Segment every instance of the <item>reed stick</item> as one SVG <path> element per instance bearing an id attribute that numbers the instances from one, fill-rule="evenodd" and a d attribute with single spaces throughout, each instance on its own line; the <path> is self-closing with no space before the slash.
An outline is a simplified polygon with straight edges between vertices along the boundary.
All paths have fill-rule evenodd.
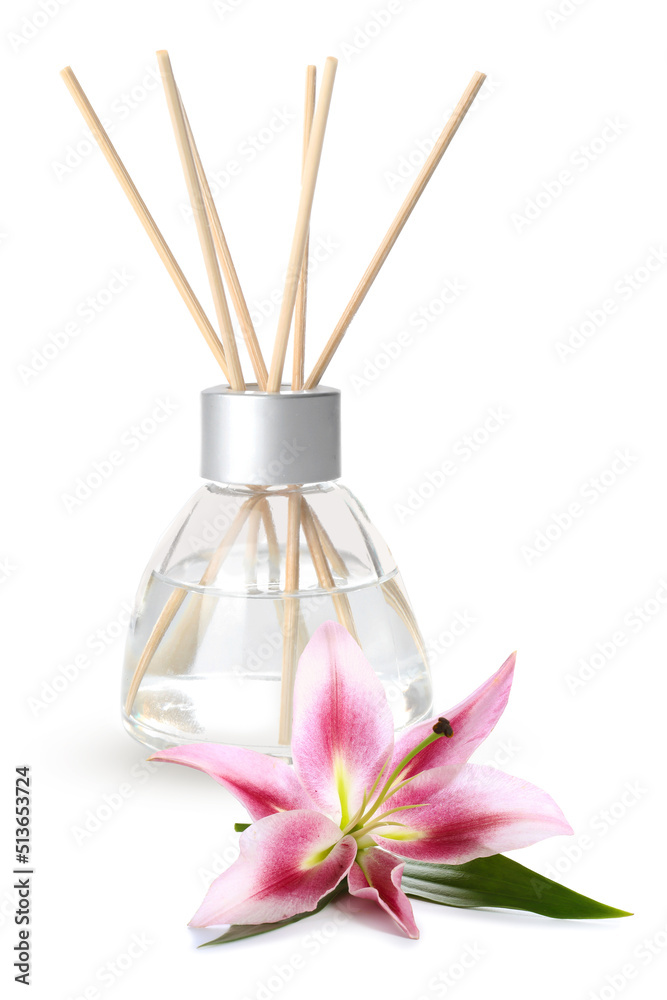
<path id="1" fill-rule="evenodd" d="M 344 626 L 357 642 L 359 642 L 347 594 L 341 593 L 336 590 L 335 582 L 328 562 L 324 553 L 322 543 L 313 519 L 312 510 L 306 499 L 301 497 L 301 521 L 307 543 L 320 587 L 330 593 L 338 620 Z"/>
<path id="2" fill-rule="evenodd" d="M 396 579 L 392 578 L 385 582 L 381 589 L 385 600 L 394 610 L 409 632 L 422 660 L 427 668 L 429 667 L 429 658 L 420 629 L 411 606 Z"/>
<path id="3" fill-rule="evenodd" d="M 261 501 L 252 508 L 248 518 L 248 531 L 246 541 L 246 546 L 244 559 L 247 585 L 249 591 L 258 592 L 258 550 L 259 534 L 262 518 Z"/>
<path id="4" fill-rule="evenodd" d="M 262 502 L 262 515 L 264 523 L 269 555 L 269 581 L 274 587 L 276 591 L 280 591 L 281 569 L 281 552 L 274 521 L 268 499 L 264 498 Z M 306 646 L 309 639 L 308 633 L 300 602 L 299 605 L 299 624 L 297 658 Z M 276 601 L 276 610 L 282 634 L 284 620 L 284 609 L 281 601 Z"/>
<path id="5" fill-rule="evenodd" d="M 347 566 L 342 556 L 339 551 L 333 543 L 327 531 L 326 531 L 312 505 L 310 511 L 316 529 L 319 536 L 323 551 L 331 567 L 333 573 L 343 580 L 347 580 L 349 576 Z"/>
<path id="6" fill-rule="evenodd" d="M 420 630 L 410 603 L 394 577 L 385 581 L 380 588 L 385 600 L 397 614 L 409 632 L 425 665 L 429 666 L 428 656 Z M 374 569 L 379 581 L 384 577 L 384 569 L 376 553 L 374 544 L 363 521 L 351 505 L 350 510 L 365 541 L 367 550 L 373 562 Z M 332 561 L 336 573 L 347 579 L 347 567 L 339 554 L 337 569 Z M 327 536 L 324 546 L 327 553 L 327 544 L 333 548 L 331 541 Z"/>
<path id="7" fill-rule="evenodd" d="M 60 74 L 93 136 L 151 241 L 226 378 L 228 373 L 224 351 L 217 334 L 210 322 L 130 176 L 101 122 L 71 68 L 67 66 Z"/>
<path id="8" fill-rule="evenodd" d="M 424 644 L 423 638 L 411 606 L 396 579 L 392 578 L 383 583 L 380 589 L 386 602 L 395 612 L 410 634 L 422 660 L 428 669 L 429 663 L 428 653 Z M 329 562 L 333 571 L 343 580 L 347 580 L 349 575 L 347 566 L 343 558 L 319 520 L 315 512 L 311 507 L 311 514 L 322 545 L 323 551 Z M 367 548 L 372 558 L 374 550 L 373 544 L 362 523 L 352 511 L 354 517 L 366 541 Z M 374 560 L 374 567 L 379 579 L 383 576 L 383 571 L 379 561 Z"/>
<path id="9" fill-rule="evenodd" d="M 299 493 L 291 492 L 288 497 L 288 517 L 286 547 L 285 582 L 285 605 L 282 652 L 281 690 L 279 724 L 279 743 L 286 745 L 290 743 L 292 723 L 293 691 L 297 665 L 297 656 L 299 625 L 299 598 L 293 596 L 299 589 L 300 543 L 300 517 L 301 499 Z"/>
<path id="10" fill-rule="evenodd" d="M 181 97 L 181 104 L 189 141 L 203 193 L 205 207 L 218 258 L 243 335 L 258 386 L 262 392 L 266 390 L 268 374 L 264 359 L 245 298 L 221 223 L 217 209 L 183 102 Z"/>
<path id="11" fill-rule="evenodd" d="M 204 197 L 186 127 L 184 115 L 169 56 L 166 50 L 161 50 L 156 53 L 182 167 L 205 265 L 228 368 L 231 388 L 237 391 L 245 391 L 245 384 L 233 328 L 204 201 Z"/>
<path id="12" fill-rule="evenodd" d="M 292 390 L 303 390 L 305 371 L 305 342 L 307 299 L 309 243 L 309 231 L 306 237 L 295 306 L 294 321 L 294 340 L 293 353 Z M 316 89 L 316 68 L 313 64 L 307 67 L 306 77 L 302 161 L 302 179 L 304 172 L 315 107 Z"/>
<path id="13" fill-rule="evenodd" d="M 270 393 L 280 391 L 285 358 L 306 241 L 309 228 L 312 205 L 337 65 L 337 60 L 330 56 L 325 63 L 319 96 L 314 116 L 302 182 L 297 216 L 279 317 L 267 388 Z"/>
<path id="14" fill-rule="evenodd" d="M 188 628 L 193 628 L 198 620 L 199 603 L 196 599 L 202 599 L 204 595 L 191 593 L 187 590 L 179 588 L 174 590 L 165 604 L 138 661 L 126 696 L 125 707 L 126 715 L 130 714 L 140 685 L 155 653 L 165 636 L 189 592 L 192 599 L 191 617 Z M 262 497 L 258 496 L 250 498 L 243 503 L 216 549 L 199 581 L 199 586 L 208 587 L 214 582 L 220 569 L 236 540 L 248 516 Z"/>
<path id="15" fill-rule="evenodd" d="M 274 585 L 277 591 L 280 587 L 281 569 L 281 552 L 276 529 L 268 499 L 267 497 L 263 497 L 260 504 L 267 542 L 268 554 L 269 583 Z"/>
<path id="16" fill-rule="evenodd" d="M 311 389 L 318 385 L 351 323 L 424 190 L 485 80 L 485 74 L 476 72 L 468 85 L 454 111 L 435 144 L 362 278 L 351 298 L 305 384 L 305 389 Z"/>

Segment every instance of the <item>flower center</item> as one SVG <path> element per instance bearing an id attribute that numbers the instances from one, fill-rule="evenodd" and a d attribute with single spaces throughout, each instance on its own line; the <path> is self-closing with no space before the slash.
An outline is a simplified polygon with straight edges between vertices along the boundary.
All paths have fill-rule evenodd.
<path id="1" fill-rule="evenodd" d="M 343 830 L 344 834 L 350 833 L 357 841 L 360 846 L 368 846 L 367 838 L 372 830 L 386 826 L 403 826 L 400 822 L 387 820 L 388 817 L 398 812 L 419 807 L 426 803 L 420 803 L 396 807 L 377 815 L 378 810 L 385 801 L 412 780 L 416 775 L 401 781 L 400 776 L 413 758 L 438 739 L 442 737 L 450 738 L 454 735 L 451 725 L 446 718 L 440 717 L 433 727 L 433 731 L 404 757 L 394 769 L 386 781 L 376 800 L 370 809 L 366 809 L 367 804 L 372 798 L 389 761 L 386 761 L 372 788 L 365 793 L 362 805 L 355 816 L 351 818 Z"/>

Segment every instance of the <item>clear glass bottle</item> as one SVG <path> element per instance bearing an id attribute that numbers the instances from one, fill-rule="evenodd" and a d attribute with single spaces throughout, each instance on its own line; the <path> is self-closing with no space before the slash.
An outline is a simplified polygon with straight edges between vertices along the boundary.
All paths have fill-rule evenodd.
<path id="1" fill-rule="evenodd" d="M 326 620 L 338 620 L 355 636 L 384 684 L 398 730 L 428 715 L 431 709 L 431 684 L 426 650 L 393 557 L 356 497 L 333 478 L 301 485 L 267 482 L 260 485 L 232 485 L 219 481 L 237 471 L 252 479 L 308 479 L 317 471 L 339 472 L 339 403 L 336 389 L 276 395 L 266 411 L 267 394 L 255 392 L 255 403 L 240 402 L 250 396 L 217 387 L 204 394 L 203 472 L 216 475 L 193 495 L 159 542 L 143 577 L 129 631 L 123 676 L 123 717 L 126 728 L 135 737 L 155 749 L 188 742 L 216 742 L 246 746 L 267 753 L 289 757 L 292 685 L 299 655 L 313 632 Z M 293 427 L 285 413 L 289 405 L 275 401 L 292 396 Z M 312 403 L 293 405 L 308 396 Z M 258 428 L 265 445 L 257 445 Z"/>

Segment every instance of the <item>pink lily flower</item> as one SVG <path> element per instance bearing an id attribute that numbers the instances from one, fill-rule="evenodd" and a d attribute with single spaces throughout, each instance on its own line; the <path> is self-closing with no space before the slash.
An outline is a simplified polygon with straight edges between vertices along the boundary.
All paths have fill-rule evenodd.
<path id="1" fill-rule="evenodd" d="M 180 763 L 209 774 L 245 806 L 254 822 L 240 837 L 240 857 L 214 881 L 190 925 L 195 926 L 272 923 L 311 910 L 346 877 L 350 894 L 372 900 L 385 910 L 409 937 L 419 937 L 410 901 L 400 887 L 405 858 L 456 864 L 526 846 L 553 835 L 573 833 L 559 808 L 546 792 L 527 782 L 489 767 L 466 762 L 492 729 L 507 705 L 516 655 L 511 655 L 495 675 L 444 716 L 417 724 L 394 739 L 393 719 L 382 685 L 361 650 L 344 627 L 329 621 L 316 631 L 300 659 L 295 683 L 292 744 L 293 768 L 278 759 L 242 748 L 212 744 L 193 744 L 160 751 L 150 759 Z"/>

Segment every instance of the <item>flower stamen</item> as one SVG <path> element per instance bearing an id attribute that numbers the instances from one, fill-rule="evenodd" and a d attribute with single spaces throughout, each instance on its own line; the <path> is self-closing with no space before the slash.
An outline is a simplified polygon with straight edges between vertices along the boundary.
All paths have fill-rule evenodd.
<path id="1" fill-rule="evenodd" d="M 443 736 L 449 737 L 453 735 L 453 731 L 449 721 L 440 717 L 433 728 L 433 732 L 422 741 L 402 759 L 386 781 L 376 801 L 370 810 L 357 821 L 357 825 L 363 827 L 371 817 L 375 814 L 382 803 L 399 789 L 393 785 L 414 757 L 428 746 Z M 369 801 L 378 783 L 379 776 L 368 796 Z M 397 787 L 403 787 L 404 781 Z"/>
<path id="2" fill-rule="evenodd" d="M 387 827 L 391 826 L 400 827 L 405 827 L 405 824 L 399 822 L 380 820 L 372 823 L 352 833 L 351 836 L 358 842 L 374 829 L 381 827 Z"/>
<path id="3" fill-rule="evenodd" d="M 433 732 L 437 734 L 442 734 L 449 739 L 453 736 L 453 730 L 449 721 L 449 720 L 441 716 L 433 727 Z"/>
<path id="4" fill-rule="evenodd" d="M 394 821 L 387 821 L 387 817 L 399 811 L 403 811 L 409 809 L 419 808 L 427 804 L 425 803 L 417 803 L 396 807 L 386 811 L 375 818 L 372 822 L 367 824 L 352 832 L 352 836 L 356 839 L 358 844 L 362 843 L 364 838 L 372 831 L 384 826 L 396 826 L 405 827 L 405 824 Z M 403 839 L 410 839 L 406 837 Z"/>

